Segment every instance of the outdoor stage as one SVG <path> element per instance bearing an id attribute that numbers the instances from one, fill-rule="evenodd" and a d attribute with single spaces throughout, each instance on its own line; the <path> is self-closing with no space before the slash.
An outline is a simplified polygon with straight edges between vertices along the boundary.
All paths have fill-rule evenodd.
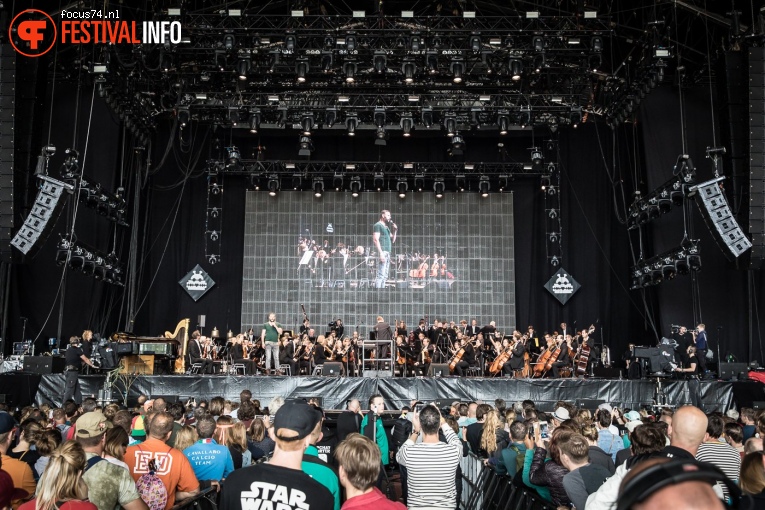
<path id="1" fill-rule="evenodd" d="M 367 378 L 247 376 L 135 376 L 128 392 L 128 404 L 133 405 L 140 394 L 152 396 L 173 396 L 184 402 L 192 396 L 198 400 L 219 396 L 238 402 L 240 390 L 249 389 L 264 407 L 273 397 L 298 398 L 320 397 L 325 409 L 342 409 L 348 399 L 357 398 L 365 405 L 369 396 L 378 393 L 384 397 L 387 409 L 399 409 L 414 399 L 441 402 L 482 400 L 490 403 L 500 397 L 508 403 L 526 399 L 534 400 L 540 409 L 550 411 L 557 400 L 575 402 L 579 400 L 604 401 L 620 407 L 636 408 L 655 404 L 658 386 L 656 379 L 635 380 L 587 379 L 562 379 L 444 378 Z M 689 403 L 702 407 L 706 412 L 725 411 L 733 407 L 751 406 L 753 401 L 765 401 L 765 386 L 757 382 L 689 381 L 660 380 L 665 403 L 673 407 Z M 33 402 L 60 405 L 64 386 L 64 374 L 39 375 L 24 373 L 0 374 L 0 391 L 13 406 L 23 406 Z M 83 396 L 98 396 L 103 387 L 104 375 L 80 376 Z M 124 404 L 124 387 L 119 383 L 110 396 Z"/>

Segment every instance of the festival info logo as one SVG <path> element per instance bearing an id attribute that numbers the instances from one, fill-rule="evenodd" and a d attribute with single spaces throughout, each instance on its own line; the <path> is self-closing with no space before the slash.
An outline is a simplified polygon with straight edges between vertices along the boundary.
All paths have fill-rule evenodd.
<path id="1" fill-rule="evenodd" d="M 202 268 L 198 263 L 194 268 L 179 281 L 179 283 L 196 303 L 207 291 L 215 285 L 214 281 Z"/>
<path id="2" fill-rule="evenodd" d="M 183 42 L 181 21 L 130 21 L 122 19 L 123 12 L 116 8 L 111 10 L 97 9 L 65 9 L 55 13 L 54 17 L 61 20 L 59 26 L 50 15 L 38 9 L 26 9 L 15 16 L 9 27 L 9 39 L 13 47 L 19 54 L 29 57 L 39 57 L 50 51 L 57 42 L 64 44 L 84 44 L 103 45 L 126 44 L 179 44 Z"/>
<path id="3" fill-rule="evenodd" d="M 51 50 L 57 39 L 57 28 L 52 18 L 46 13 L 37 9 L 27 9 L 16 15 L 9 26 L 9 39 L 14 49 L 20 54 L 29 57 L 39 57 Z"/>
<path id="4" fill-rule="evenodd" d="M 545 285 L 545 288 L 564 305 L 581 287 L 581 286 L 568 272 L 561 268 L 557 271 Z"/>

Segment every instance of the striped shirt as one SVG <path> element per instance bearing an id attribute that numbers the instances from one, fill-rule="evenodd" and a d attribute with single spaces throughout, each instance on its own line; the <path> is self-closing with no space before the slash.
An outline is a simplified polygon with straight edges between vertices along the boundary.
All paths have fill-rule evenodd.
<path id="1" fill-rule="evenodd" d="M 741 457 L 739 452 L 733 447 L 726 443 L 715 440 L 711 440 L 708 442 L 702 443 L 699 447 L 696 456 L 696 460 L 709 463 L 721 469 L 725 475 L 737 483 L 740 475 L 741 461 Z M 723 493 L 726 498 L 729 496 L 727 488 L 722 484 L 718 482 L 718 486 L 722 489 Z"/>
<path id="2" fill-rule="evenodd" d="M 447 424 L 443 424 L 441 427 L 447 442 L 431 443 L 415 443 L 410 438 L 402 445 L 396 457 L 398 463 L 407 468 L 408 508 L 413 509 L 433 509 L 437 508 L 453 510 L 456 506 L 456 486 L 455 481 L 456 471 L 462 456 L 463 447 L 459 438 Z"/>

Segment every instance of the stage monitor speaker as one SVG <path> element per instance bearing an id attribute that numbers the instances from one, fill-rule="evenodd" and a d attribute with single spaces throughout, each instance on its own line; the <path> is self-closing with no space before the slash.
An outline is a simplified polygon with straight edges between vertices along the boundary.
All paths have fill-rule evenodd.
<path id="1" fill-rule="evenodd" d="M 580 409 L 587 409 L 592 411 L 597 410 L 600 405 L 606 403 L 606 400 L 586 399 L 576 399 L 576 407 Z"/>
<path id="2" fill-rule="evenodd" d="M 24 255 L 34 256 L 49 235 L 57 220 L 69 195 L 75 190 L 72 185 L 56 180 L 44 175 L 39 175 L 41 186 L 34 204 L 30 213 L 22 226 L 11 241 L 11 245 L 18 249 Z"/>
<path id="3" fill-rule="evenodd" d="M 449 376 L 450 374 L 449 364 L 431 364 L 428 371 L 428 376 L 442 377 Z"/>
<path id="4" fill-rule="evenodd" d="M 720 363 L 719 378 L 723 380 L 741 379 L 740 374 L 744 373 L 744 377 L 748 379 L 748 363 Z"/>
<path id="5" fill-rule="evenodd" d="M 752 247 L 752 243 L 740 227 L 729 207 L 726 199 L 719 185 L 718 179 L 714 179 L 698 185 L 696 197 L 700 198 L 697 203 L 707 226 L 718 244 L 728 259 L 733 260 L 737 258 Z"/>
<path id="6" fill-rule="evenodd" d="M 322 375 L 327 376 L 340 376 L 342 372 L 342 368 L 343 364 L 340 362 L 324 362 L 322 370 Z"/>
<path id="7" fill-rule="evenodd" d="M 199 315 L 198 318 L 198 326 L 201 327 L 205 327 L 206 323 L 206 315 Z"/>
<path id="8" fill-rule="evenodd" d="M 139 346 L 137 342 L 129 342 L 125 343 L 118 343 L 116 349 L 117 354 L 121 356 L 126 355 L 137 355 L 139 352 Z"/>
<path id="9" fill-rule="evenodd" d="M 608 367 L 593 367 L 593 375 L 596 377 L 611 379 L 619 379 L 621 376 L 622 370 L 618 368 Z"/>
<path id="10" fill-rule="evenodd" d="M 30 372 L 38 374 L 46 374 L 63 373 L 65 366 L 65 359 L 62 357 L 40 356 L 24 356 L 23 369 L 26 372 Z"/>

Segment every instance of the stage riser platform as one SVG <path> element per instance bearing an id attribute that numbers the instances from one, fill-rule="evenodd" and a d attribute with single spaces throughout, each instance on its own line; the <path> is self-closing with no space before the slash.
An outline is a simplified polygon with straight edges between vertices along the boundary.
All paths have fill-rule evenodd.
<path id="1" fill-rule="evenodd" d="M 236 402 L 242 390 L 249 389 L 264 407 L 273 397 L 298 398 L 321 397 L 324 409 L 343 409 L 348 399 L 358 398 L 365 409 L 369 396 L 379 393 L 384 397 L 387 409 L 399 409 L 414 399 L 425 401 L 484 401 L 492 403 L 499 397 L 510 403 L 526 399 L 534 400 L 540 409 L 550 412 L 555 401 L 602 400 L 617 406 L 633 408 L 653 404 L 657 386 L 655 380 L 557 379 L 542 380 L 486 378 L 370 378 L 229 376 L 137 376 L 130 388 L 127 401 L 132 406 L 139 395 L 174 395 L 184 402 L 191 396 L 199 400 L 219 396 Z M 692 381 L 662 381 L 662 388 L 668 404 L 675 406 L 688 403 L 702 407 L 707 412 L 726 411 L 735 405 L 750 406 L 752 401 L 765 400 L 762 384 L 751 382 Z M 60 405 L 64 386 L 64 375 L 0 374 L 0 394 L 5 394 L 14 406 L 22 406 L 32 402 Z M 98 395 L 103 386 L 104 376 L 80 376 L 83 396 Z M 112 395 L 122 402 L 123 396 L 115 390 Z"/>

